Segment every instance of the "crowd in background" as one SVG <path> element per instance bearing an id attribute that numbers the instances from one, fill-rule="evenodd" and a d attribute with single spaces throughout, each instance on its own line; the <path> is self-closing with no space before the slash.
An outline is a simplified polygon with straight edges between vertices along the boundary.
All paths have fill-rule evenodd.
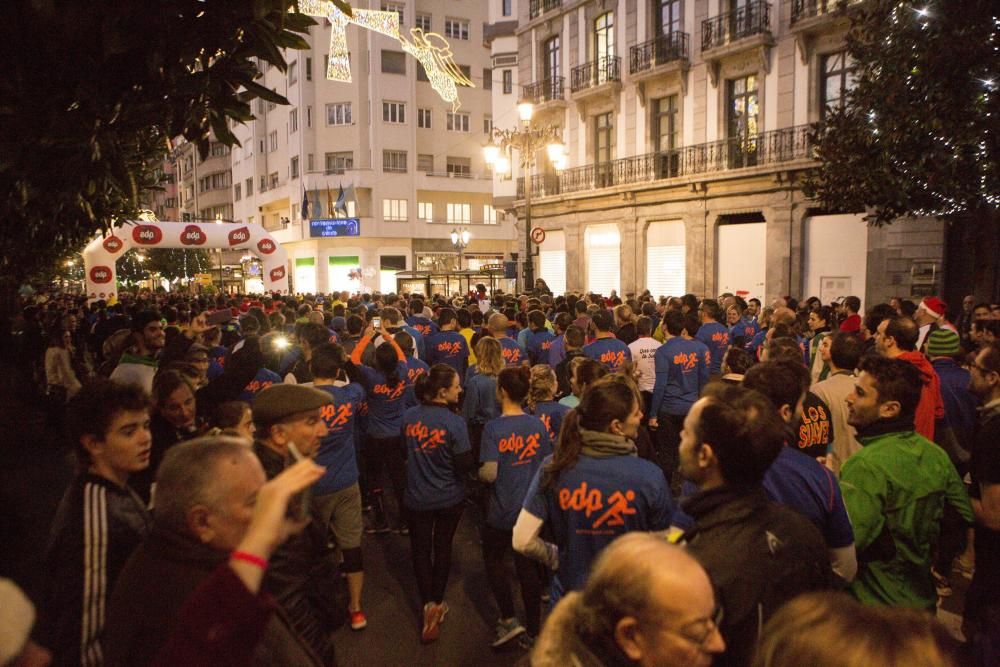
<path id="1" fill-rule="evenodd" d="M 954 313 L 936 296 L 865 306 L 853 295 L 832 303 L 783 297 L 766 304 L 742 296 L 554 295 L 539 280 L 529 294 L 487 293 L 485 287 L 453 298 L 415 294 L 241 295 L 130 294 L 111 304 L 59 292 L 27 296 L 15 325 L 17 386 L 38 396 L 77 454 L 80 472 L 60 504 L 44 559 L 50 577 L 33 632 L 30 620 L 10 658 L 53 653 L 57 664 L 335 664 L 332 631 L 345 623 L 365 629 L 363 540 L 389 534 L 407 536 L 421 605 L 418 622 L 423 643 L 442 639 L 453 537 L 464 515 L 474 521 L 482 542 L 482 563 L 497 612 L 494 649 L 519 645 L 532 665 L 704 665 L 999 664 L 1000 625 L 1000 306 L 966 298 Z M 968 645 L 960 648 L 932 616 L 958 576 L 971 576 L 963 628 Z M 3 607 L 31 610 L 31 603 L 5 585 Z M 515 606 L 508 559 L 522 598 Z"/>

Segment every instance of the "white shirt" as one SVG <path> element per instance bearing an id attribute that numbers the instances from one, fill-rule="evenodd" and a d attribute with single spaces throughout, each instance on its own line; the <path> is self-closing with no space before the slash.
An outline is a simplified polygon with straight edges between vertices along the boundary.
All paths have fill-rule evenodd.
<path id="1" fill-rule="evenodd" d="M 652 392 L 655 384 L 655 371 L 654 356 L 657 349 L 661 346 L 660 342 L 651 337 L 642 337 L 628 345 L 633 362 L 639 374 L 637 383 L 640 391 Z"/>

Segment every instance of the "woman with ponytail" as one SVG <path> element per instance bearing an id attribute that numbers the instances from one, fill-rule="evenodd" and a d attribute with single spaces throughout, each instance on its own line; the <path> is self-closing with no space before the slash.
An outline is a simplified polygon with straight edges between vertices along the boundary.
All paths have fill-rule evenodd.
<path id="1" fill-rule="evenodd" d="M 437 364 L 416 379 L 415 392 L 420 404 L 407 410 L 403 417 L 402 428 L 406 453 L 406 488 L 404 502 L 409 516 L 412 560 L 423 607 L 422 642 L 428 643 L 438 638 L 440 625 L 449 609 L 443 599 L 451 564 L 452 541 L 466 500 L 464 477 L 474 466 L 465 421 L 451 409 L 457 404 L 461 390 L 458 373 L 449 365 Z"/>
<path id="2" fill-rule="evenodd" d="M 565 416 L 555 454 L 545 460 L 533 479 L 513 531 L 513 546 L 518 552 L 540 561 L 556 571 L 552 583 L 551 597 L 554 603 L 565 591 L 582 589 L 591 563 L 601 550 L 621 534 L 637 530 L 654 531 L 668 529 L 673 513 L 673 501 L 663 473 L 658 466 L 637 456 L 635 441 L 642 416 L 641 404 L 634 388 L 612 376 L 599 380 L 588 386 L 578 407 Z M 538 536 L 546 524 L 555 543 L 546 542 Z"/>
<path id="3" fill-rule="evenodd" d="M 491 486 L 482 538 L 482 546 L 488 582 L 500 611 L 493 648 L 497 648 L 525 632 L 515 615 L 513 599 L 504 561 L 512 542 L 512 530 L 533 477 L 543 461 L 552 451 L 547 429 L 540 419 L 524 412 L 522 406 L 529 392 L 532 372 L 525 366 L 502 369 L 497 379 L 497 395 L 501 408 L 501 416 L 487 423 L 483 431 L 479 478 Z M 524 605 L 529 638 L 537 637 L 540 629 L 541 584 L 537 565 L 521 554 L 515 552 L 514 561 Z"/>
<path id="4" fill-rule="evenodd" d="M 545 424 L 550 440 L 555 443 L 558 439 L 563 419 L 571 408 L 554 400 L 554 396 L 557 388 L 557 380 L 555 372 L 549 365 L 541 364 L 532 367 L 530 374 L 530 388 L 527 402 L 530 414 L 535 415 Z"/>
<path id="5" fill-rule="evenodd" d="M 395 341 L 391 332 L 384 328 L 377 332 L 370 324 L 351 354 L 350 361 L 360 372 L 360 382 L 367 398 L 367 413 L 362 451 L 366 465 L 366 481 L 370 491 L 374 514 L 372 523 L 366 533 L 387 533 L 390 529 L 383 498 L 382 475 L 383 468 L 387 471 L 400 514 L 396 529 L 403 533 L 407 530 L 403 500 L 405 474 L 401 432 L 403 414 L 406 408 L 407 367 L 404 353 Z M 377 334 L 383 341 L 375 350 L 374 368 L 362 365 L 362 355 Z"/>

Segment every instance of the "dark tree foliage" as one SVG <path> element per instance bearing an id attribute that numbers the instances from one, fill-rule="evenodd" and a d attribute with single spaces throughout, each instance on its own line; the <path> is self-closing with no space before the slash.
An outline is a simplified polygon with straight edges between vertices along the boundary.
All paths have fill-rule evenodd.
<path id="1" fill-rule="evenodd" d="M 1000 7 L 995 0 L 919 0 L 905 3 L 898 0 L 869 0 L 849 5 L 852 24 L 845 42 L 855 64 L 855 85 L 847 95 L 845 107 L 830 110 L 813 135 L 822 165 L 806 182 L 806 191 L 831 209 L 867 212 L 870 224 L 882 225 L 904 215 L 932 215 L 952 219 L 995 220 L 1000 199 Z"/>
<path id="2" fill-rule="evenodd" d="M 287 105 L 285 98 L 255 82 L 258 61 L 286 68 L 281 48 L 307 48 L 301 36 L 315 21 L 308 16 L 289 12 L 294 0 L 6 0 L 0 4 L 0 53 L 4 67 L 0 88 L 0 280 L 5 290 L 83 247 L 96 232 L 138 213 L 144 190 L 157 187 L 156 173 L 173 137 L 182 136 L 197 144 L 202 156 L 208 152 L 210 131 L 226 145 L 236 143 L 228 122 L 251 120 L 250 100 L 256 97 Z"/>

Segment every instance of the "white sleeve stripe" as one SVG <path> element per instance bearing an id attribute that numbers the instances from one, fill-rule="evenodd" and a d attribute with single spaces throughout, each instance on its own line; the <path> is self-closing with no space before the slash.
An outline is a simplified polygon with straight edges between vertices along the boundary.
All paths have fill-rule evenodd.
<path id="1" fill-rule="evenodd" d="M 106 577 L 107 559 L 107 515 L 106 490 L 99 485 L 89 483 L 84 486 L 83 504 L 84 508 L 83 524 L 84 532 L 84 560 L 83 603 L 81 623 L 81 662 L 85 667 L 102 663 L 101 650 L 96 640 L 103 626 L 107 581 Z"/>

